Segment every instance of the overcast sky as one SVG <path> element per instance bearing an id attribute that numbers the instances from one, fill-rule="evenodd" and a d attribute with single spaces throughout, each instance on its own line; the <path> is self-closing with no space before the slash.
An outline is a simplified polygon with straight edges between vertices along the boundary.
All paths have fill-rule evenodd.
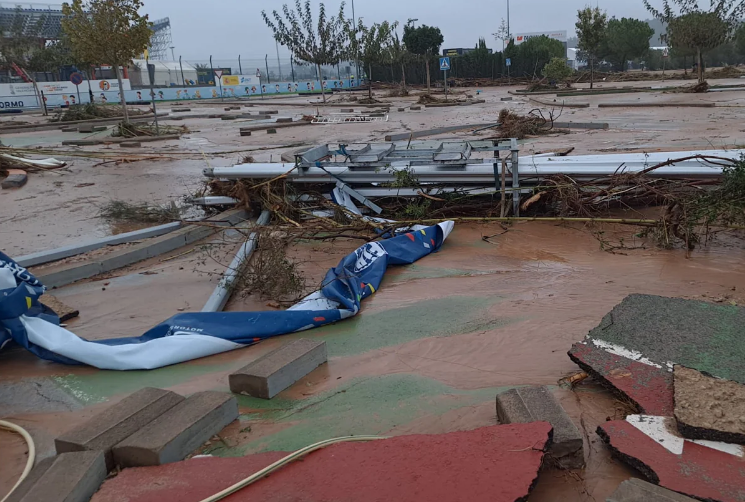
<path id="1" fill-rule="evenodd" d="M 175 56 L 182 55 L 185 60 L 208 59 L 210 54 L 217 59 L 236 58 L 240 53 L 243 60 L 263 58 L 266 53 L 277 58 L 271 32 L 261 17 L 261 9 L 281 11 L 283 3 L 295 3 L 278 0 L 218 0 L 213 3 L 202 0 L 144 0 L 144 10 L 154 19 L 169 17 L 171 21 Z M 418 23 L 440 27 L 445 39 L 443 48 L 474 47 L 479 37 L 485 37 L 489 47 L 501 49 L 501 42 L 495 41 L 490 34 L 496 31 L 502 18 L 506 18 L 507 0 L 355 0 L 355 14 L 369 24 L 386 20 L 404 24 L 408 18 L 419 18 Z M 510 21 L 512 33 L 553 30 L 567 30 L 573 37 L 577 10 L 588 5 L 588 0 L 511 0 L 510 5 Z M 592 0 L 591 6 L 597 5 L 611 16 L 621 17 L 650 18 L 641 0 Z M 325 4 L 328 12 L 337 12 L 340 1 L 328 0 Z M 347 15 L 351 17 L 351 1 L 347 1 Z M 284 56 L 288 52 L 280 47 L 280 54 Z M 310 0 L 317 8 L 318 0 Z"/>

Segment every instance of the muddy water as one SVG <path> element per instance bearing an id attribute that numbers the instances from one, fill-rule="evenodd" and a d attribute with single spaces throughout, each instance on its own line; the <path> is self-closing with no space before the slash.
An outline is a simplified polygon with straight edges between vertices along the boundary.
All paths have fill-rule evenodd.
<path id="1" fill-rule="evenodd" d="M 613 254 L 603 251 L 591 227 L 528 223 L 511 226 L 506 233 L 482 240 L 503 231 L 498 225 L 458 225 L 440 252 L 407 267 L 391 268 L 378 292 L 364 302 L 361 315 L 333 326 L 271 340 L 250 348 L 149 372 L 106 372 L 47 364 L 22 355 L 1 361 L 0 381 L 48 375 L 88 407 L 150 385 L 187 393 L 210 389 L 227 390 L 227 374 L 294 337 L 324 338 L 329 349 L 330 362 L 269 402 L 240 397 L 242 420 L 223 431 L 224 443 L 214 454 L 238 454 L 269 449 L 294 449 L 319 439 L 352 433 L 383 434 L 437 433 L 495 424 L 494 394 L 510 386 L 529 384 L 555 385 L 558 379 L 575 369 L 565 352 L 599 322 L 604 314 L 631 292 L 745 303 L 745 267 L 741 260 L 742 241 L 734 237 L 721 238 L 707 249 L 695 251 L 689 259 L 681 250 L 663 251 L 646 247 L 630 227 L 604 227 L 605 247 L 623 237 L 626 247 Z M 129 269 L 115 279 L 63 288 L 55 294 L 82 311 L 73 331 L 92 338 L 137 334 L 180 309 L 198 310 L 215 284 L 207 277 L 191 274 L 199 259 L 189 254 L 167 262 L 155 261 Z M 621 418 L 624 412 L 608 393 L 587 381 L 572 392 L 556 390 L 563 405 L 586 434 L 588 469 L 575 474 L 549 470 L 543 473 L 531 501 L 576 500 L 604 500 L 631 472 L 611 459 L 594 431 L 607 418 Z M 326 269 L 359 245 L 358 241 L 332 243 L 302 243 L 289 253 L 300 262 L 310 284 L 319 283 Z M 50 439 L 61 428 L 59 414 L 34 414 L 34 426 Z M 267 301 L 252 297 L 233 299 L 228 310 L 268 309 Z M 65 421 L 76 422 L 81 412 L 67 413 Z M 8 485 L 0 478 L 0 492 Z"/>

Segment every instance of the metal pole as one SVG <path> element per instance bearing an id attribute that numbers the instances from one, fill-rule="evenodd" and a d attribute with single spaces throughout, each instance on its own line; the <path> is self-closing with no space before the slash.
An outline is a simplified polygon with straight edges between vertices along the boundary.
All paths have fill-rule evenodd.
<path id="1" fill-rule="evenodd" d="M 355 57 L 356 75 L 359 82 L 359 78 L 360 80 L 359 60 L 357 40 L 357 25 L 356 21 L 355 14 L 354 0 L 352 0 L 352 4 L 353 22 L 354 26 L 355 48 Z"/>
<path id="2" fill-rule="evenodd" d="M 240 53 L 238 57 L 239 69 L 239 74 L 242 75 L 243 75 L 242 71 L 241 62 L 241 56 Z"/>
<path id="3" fill-rule="evenodd" d="M 266 76 L 268 85 L 269 84 L 271 84 L 271 81 L 269 73 L 268 64 L 268 54 L 266 54 L 265 57 L 265 63 L 267 75 Z"/>
<path id="4" fill-rule="evenodd" d="M 512 193 L 513 209 L 513 216 L 518 217 L 520 216 L 520 200 L 521 196 L 520 192 L 519 171 L 518 161 L 519 149 L 517 139 L 511 137 L 510 141 L 511 159 L 512 181 L 512 185 L 513 189 Z"/>
<path id="5" fill-rule="evenodd" d="M 281 65 L 278 47 L 278 42 L 279 41 L 275 40 L 275 45 L 277 57 L 278 65 L 279 79 L 280 83 L 283 79 L 281 69 Z"/>
<path id="6" fill-rule="evenodd" d="M 508 41 L 511 40 L 510 23 L 510 15 L 509 0 L 507 0 L 507 31 Z"/>
<path id="7" fill-rule="evenodd" d="M 150 84 L 150 89 L 151 101 L 153 108 L 154 120 L 156 128 L 156 136 L 160 136 L 159 130 L 158 117 L 156 109 L 155 97 L 154 86 L 153 74 L 150 71 L 148 67 L 148 72 Z M 149 67 L 149 63 L 148 64 Z"/>
<path id="8" fill-rule="evenodd" d="M 172 52 L 172 60 L 175 61 L 175 57 L 174 48 L 176 47 L 172 46 L 170 48 Z"/>
<path id="9" fill-rule="evenodd" d="M 292 80 L 294 83 L 295 79 L 294 68 L 292 56 L 290 56 L 290 61 L 292 77 Z"/>
<path id="10" fill-rule="evenodd" d="M 211 54 L 209 59 L 211 72 L 210 79 L 213 79 L 214 77 L 214 69 L 212 63 L 212 57 Z"/>
<path id="11" fill-rule="evenodd" d="M 185 80 L 183 71 L 182 60 L 182 56 L 180 56 L 179 59 L 180 70 L 182 78 L 182 85 L 185 86 Z"/>

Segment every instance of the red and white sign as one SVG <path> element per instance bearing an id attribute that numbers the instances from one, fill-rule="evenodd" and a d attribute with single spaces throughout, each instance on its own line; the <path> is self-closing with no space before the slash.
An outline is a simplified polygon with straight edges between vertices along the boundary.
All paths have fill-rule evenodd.
<path id="1" fill-rule="evenodd" d="M 223 71 L 221 70 L 214 70 L 215 77 L 216 76 L 219 80 L 222 76 L 223 74 Z"/>

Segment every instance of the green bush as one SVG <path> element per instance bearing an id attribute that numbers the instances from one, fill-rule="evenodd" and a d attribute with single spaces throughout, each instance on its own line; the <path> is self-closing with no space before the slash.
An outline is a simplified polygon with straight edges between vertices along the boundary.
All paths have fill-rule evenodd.
<path id="1" fill-rule="evenodd" d="M 553 82 L 559 83 L 564 81 L 572 75 L 572 69 L 567 66 L 565 59 L 557 57 L 553 57 L 543 68 L 542 75 Z"/>

